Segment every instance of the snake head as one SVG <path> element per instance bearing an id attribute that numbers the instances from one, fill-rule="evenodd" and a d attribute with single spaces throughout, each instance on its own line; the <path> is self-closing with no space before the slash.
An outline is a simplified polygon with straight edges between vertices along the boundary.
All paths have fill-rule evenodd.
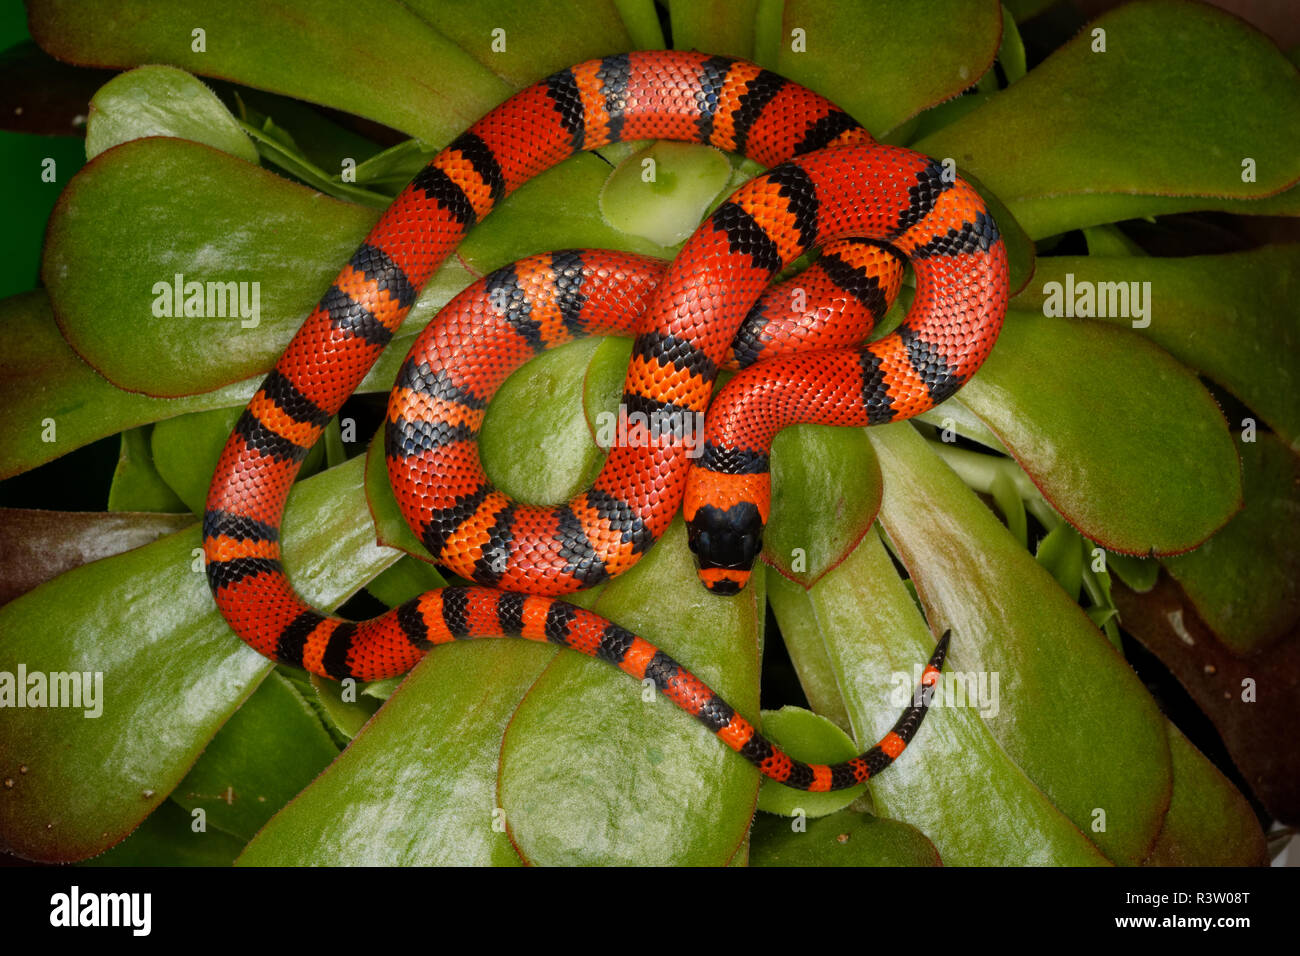
<path id="1" fill-rule="evenodd" d="M 753 564 L 760 551 L 764 522 L 756 505 L 748 501 L 741 501 L 724 510 L 714 505 L 701 505 L 687 522 L 689 546 L 695 556 L 699 577 L 709 591 L 722 595 L 735 595 L 747 584 Z"/>

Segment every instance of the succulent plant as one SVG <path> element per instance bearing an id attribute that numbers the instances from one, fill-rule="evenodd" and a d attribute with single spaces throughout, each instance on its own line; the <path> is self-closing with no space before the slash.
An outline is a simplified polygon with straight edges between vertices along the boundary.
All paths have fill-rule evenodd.
<path id="1" fill-rule="evenodd" d="M 1199 2 L 1137 0 L 1086 23 L 1070 5 L 1040 0 L 818 3 L 809 0 L 285 1 L 248 5 L 28 0 L 30 36 L 0 60 L 4 149 L 20 239 L 0 277 L 0 477 L 0 776 L 0 848 L 25 859 L 103 864 L 493 863 L 1247 865 L 1268 861 L 1263 824 L 1300 820 L 1300 753 L 1292 734 L 1300 708 L 1300 341 L 1297 337 L 1300 87 L 1295 60 L 1245 21 Z M 687 717 L 604 665 L 555 648 L 508 641 L 442 647 L 402 680 L 346 687 L 267 662 L 237 639 L 218 614 L 203 578 L 198 520 L 220 447 L 257 383 L 386 204 L 435 151 L 513 91 L 590 57 L 669 45 L 749 58 L 831 98 L 880 138 L 948 162 L 986 194 L 1009 245 L 1014 298 L 993 356 L 959 395 L 915 422 L 860 429 L 790 428 L 773 448 L 774 504 L 759 574 L 740 596 L 716 598 L 698 586 L 680 520 L 633 570 L 574 599 L 665 647 L 802 759 L 842 760 L 886 731 L 939 631 L 954 631 L 944 690 L 905 758 L 858 790 L 811 796 L 770 784 Z M 445 582 L 397 513 L 374 435 L 394 373 L 414 335 L 471 279 L 535 251 L 590 246 L 670 257 L 707 212 L 760 167 L 699 145 L 628 143 L 575 157 L 524 186 L 473 232 L 423 292 L 402 331 L 308 459 L 285 516 L 285 568 L 313 603 L 362 618 Z M 532 361 L 493 400 L 481 440 L 485 468 L 502 489 L 530 502 L 557 503 L 588 484 L 603 458 L 592 423 L 617 404 L 630 341 L 576 342 Z M 78 706 L 53 707 L 57 675 L 85 675 Z M 39 674 L 47 695 L 38 703 L 25 676 Z"/>

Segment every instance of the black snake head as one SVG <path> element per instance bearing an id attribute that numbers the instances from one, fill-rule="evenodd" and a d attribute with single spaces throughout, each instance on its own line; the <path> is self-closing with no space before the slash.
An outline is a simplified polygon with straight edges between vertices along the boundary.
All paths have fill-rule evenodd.
<path id="1" fill-rule="evenodd" d="M 725 510 L 712 505 L 702 505 L 688 522 L 688 544 L 695 556 L 701 579 L 712 593 L 730 595 L 738 593 L 748 581 L 753 564 L 760 551 L 764 524 L 757 507 L 752 502 L 742 501 Z"/>

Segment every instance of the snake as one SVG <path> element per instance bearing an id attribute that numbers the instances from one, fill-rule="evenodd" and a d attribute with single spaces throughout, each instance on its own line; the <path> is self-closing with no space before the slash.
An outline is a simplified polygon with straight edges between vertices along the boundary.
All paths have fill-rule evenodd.
<path id="1" fill-rule="evenodd" d="M 745 585 L 770 511 L 770 440 L 784 426 L 800 422 L 862 427 L 903 420 L 937 406 L 971 378 L 994 345 L 1006 310 L 1008 275 L 1006 244 L 984 199 L 945 163 L 906 148 L 880 144 L 848 114 L 817 93 L 746 60 L 685 51 L 641 51 L 598 58 L 560 71 L 505 100 L 434 156 L 392 202 L 293 337 L 240 416 L 216 465 L 202 524 L 206 573 L 217 607 L 237 636 L 265 657 L 334 680 L 372 681 L 405 673 L 436 645 L 473 638 L 511 637 L 556 644 L 599 659 L 656 688 L 769 778 L 794 789 L 820 792 L 857 786 L 896 760 L 922 723 L 947 653 L 950 633 L 939 638 L 912 701 L 889 732 L 863 754 L 833 765 L 794 760 L 692 673 L 649 641 L 560 597 L 625 572 L 658 540 L 681 509 L 702 583 L 716 595 L 735 594 Z M 671 262 L 596 250 L 567 250 L 533 256 L 496 270 L 459 293 L 418 335 L 396 378 L 382 427 L 390 482 L 401 512 L 436 562 L 470 583 L 431 590 L 360 623 L 317 611 L 296 593 L 281 564 L 280 531 L 287 496 L 305 455 L 387 346 L 431 275 L 478 222 L 519 186 L 571 155 L 619 142 L 661 139 L 705 144 L 767 167 L 715 207 Z M 491 395 L 510 373 L 538 353 L 581 336 L 630 334 L 633 344 L 617 418 L 620 431 L 591 487 L 557 508 L 515 501 L 493 486 L 482 469 L 476 441 Z M 916 283 L 912 303 L 897 328 L 863 345 L 899 290 L 908 262 Z M 824 251 L 805 272 L 772 286 L 781 271 L 817 248 Z M 713 398 L 720 370 L 739 369 Z"/>

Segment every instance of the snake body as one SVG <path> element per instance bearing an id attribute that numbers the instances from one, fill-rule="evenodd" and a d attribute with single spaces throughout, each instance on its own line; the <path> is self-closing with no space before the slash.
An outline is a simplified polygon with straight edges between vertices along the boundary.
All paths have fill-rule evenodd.
<path id="1" fill-rule="evenodd" d="M 796 421 L 859 426 L 901 420 L 942 402 L 975 372 L 993 345 L 1007 304 L 1005 244 L 979 195 L 940 163 L 911 150 L 879 145 L 851 118 L 819 95 L 748 62 L 687 52 L 650 51 L 607 57 L 561 71 L 505 101 L 439 153 L 396 198 L 301 327 L 236 424 L 217 465 L 203 522 L 207 576 L 217 604 L 236 634 L 265 656 L 335 679 L 373 680 L 406 672 L 435 644 L 473 637 L 519 637 L 565 645 L 646 679 L 769 777 L 795 788 L 819 791 L 854 786 L 895 759 L 920 725 L 930 698 L 922 694 L 878 744 L 858 757 L 830 767 L 790 759 L 691 673 L 641 637 L 557 597 L 625 571 L 660 537 L 682 503 L 702 582 L 716 593 L 735 593 L 745 584 L 769 512 L 768 449 L 777 430 Z M 520 184 L 574 153 L 620 141 L 658 138 L 705 143 L 772 167 L 717 207 L 669 266 L 645 258 L 582 249 L 530 257 L 490 274 L 459 294 L 419 336 L 397 377 L 384 428 L 390 480 L 404 516 L 439 563 L 483 586 L 434 589 L 370 621 L 354 622 L 316 612 L 295 593 L 280 564 L 280 525 L 288 492 L 304 456 L 399 327 L 423 285 L 470 229 Z M 476 438 L 489 398 L 509 373 L 538 352 L 585 334 L 635 334 L 620 412 L 620 434 L 592 488 L 557 509 L 515 502 L 489 484 L 479 462 Z M 898 292 L 905 257 L 917 278 L 913 306 L 896 332 L 857 348 Z M 816 246 L 825 250 L 813 269 L 764 292 L 779 271 Z M 717 372 L 727 366 L 743 368 L 716 397 L 701 439 L 685 426 L 709 409 Z M 947 651 L 945 633 L 921 679 L 933 686 Z M 808 307 L 791 309 L 791 282 L 807 295 Z M 644 421 L 668 424 L 651 436 Z"/>

